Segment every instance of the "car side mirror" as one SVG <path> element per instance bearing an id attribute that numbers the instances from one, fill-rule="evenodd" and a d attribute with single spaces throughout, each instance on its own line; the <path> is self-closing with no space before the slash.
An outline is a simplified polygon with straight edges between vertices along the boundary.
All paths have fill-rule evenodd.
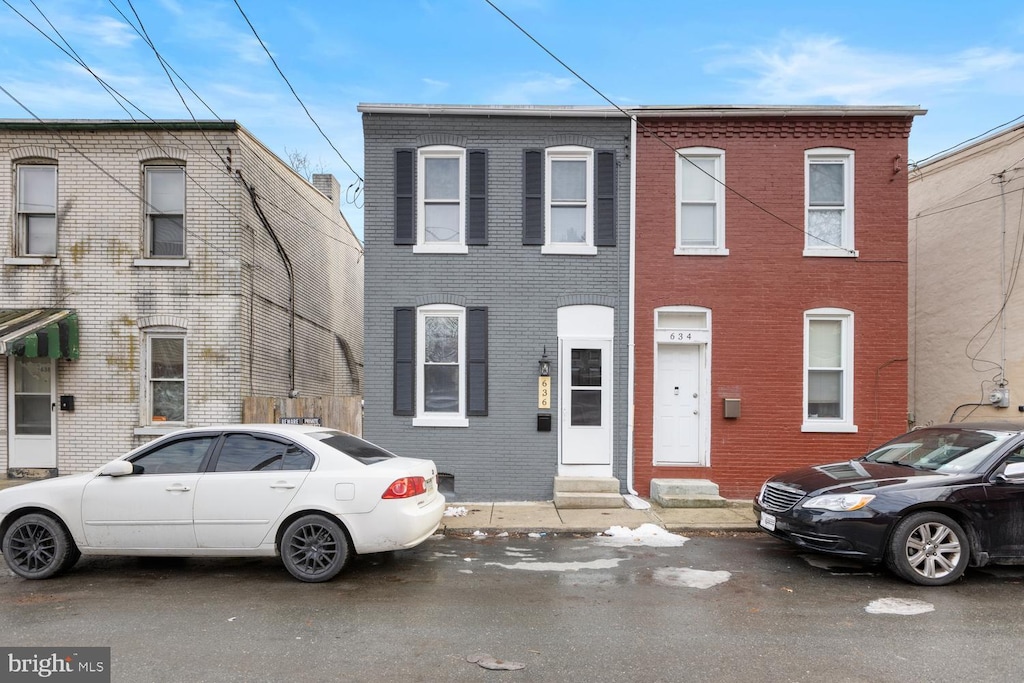
<path id="1" fill-rule="evenodd" d="M 125 460 L 116 460 L 109 463 L 102 468 L 99 473 L 100 476 L 107 476 L 116 477 L 129 475 L 134 473 L 135 467 L 133 464 Z"/>
<path id="2" fill-rule="evenodd" d="M 1006 465 L 1002 472 L 996 475 L 994 480 L 999 483 L 1021 483 L 1024 479 L 1024 462 L 1014 462 Z"/>

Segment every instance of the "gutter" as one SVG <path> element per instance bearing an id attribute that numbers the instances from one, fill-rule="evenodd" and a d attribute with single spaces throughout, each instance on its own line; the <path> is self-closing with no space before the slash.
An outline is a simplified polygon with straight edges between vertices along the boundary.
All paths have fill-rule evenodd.
<path id="1" fill-rule="evenodd" d="M 629 283 L 628 306 L 628 365 L 627 398 L 628 405 L 627 420 L 627 475 L 626 488 L 632 496 L 638 495 L 634 487 L 634 439 L 635 361 L 635 279 L 636 209 L 636 160 L 637 118 L 632 116 L 630 126 L 630 199 L 629 222 Z"/>

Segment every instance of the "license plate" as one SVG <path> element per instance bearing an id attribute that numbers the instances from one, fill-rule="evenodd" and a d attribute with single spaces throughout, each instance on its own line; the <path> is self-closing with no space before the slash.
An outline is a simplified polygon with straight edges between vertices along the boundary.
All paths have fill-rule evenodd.
<path id="1" fill-rule="evenodd" d="M 770 531 L 774 531 L 776 527 L 776 520 L 775 516 L 769 514 L 762 511 L 760 515 L 760 526 Z"/>

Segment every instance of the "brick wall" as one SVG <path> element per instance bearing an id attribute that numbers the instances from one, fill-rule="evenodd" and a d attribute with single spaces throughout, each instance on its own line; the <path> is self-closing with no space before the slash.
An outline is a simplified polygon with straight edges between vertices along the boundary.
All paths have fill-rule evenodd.
<path id="1" fill-rule="evenodd" d="M 650 478 L 710 478 L 727 497 L 751 497 L 768 476 L 793 467 L 853 457 L 906 429 L 907 360 L 907 181 L 905 169 L 894 174 L 894 158 L 906 159 L 910 120 L 792 119 L 735 121 L 643 119 L 637 148 L 636 269 L 635 471 L 637 491 L 646 496 Z M 654 308 L 677 305 L 701 306 L 712 310 L 710 429 L 710 467 L 653 467 Z M 854 396 L 856 434 L 802 433 L 803 313 L 822 306 L 853 310 L 855 323 Z M 819 147 L 839 147 L 855 150 L 855 258 L 804 257 L 804 150 Z M 675 256 L 675 182 L 674 149 L 693 145 L 725 149 L 726 194 L 725 205 L 727 256 Z M 722 398 L 741 398 L 742 416 L 733 420 L 722 417 Z"/>

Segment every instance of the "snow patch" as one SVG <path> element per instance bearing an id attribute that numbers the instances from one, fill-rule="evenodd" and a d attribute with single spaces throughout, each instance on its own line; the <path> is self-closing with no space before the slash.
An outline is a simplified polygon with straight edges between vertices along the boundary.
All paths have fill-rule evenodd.
<path id="1" fill-rule="evenodd" d="M 864 608 L 868 613 L 877 614 L 916 615 L 935 611 L 934 605 L 923 601 L 912 599 L 888 597 L 875 600 Z"/>
<path id="2" fill-rule="evenodd" d="M 621 526 L 613 526 L 595 538 L 600 545 L 619 547 L 629 546 L 678 547 L 685 544 L 690 538 L 669 532 L 654 524 L 646 523 L 634 530 Z"/>
<path id="3" fill-rule="evenodd" d="M 656 582 L 664 586 L 706 589 L 725 582 L 731 578 L 731 573 L 727 571 L 710 571 L 687 568 L 659 568 L 654 571 L 653 577 Z"/>
<path id="4" fill-rule="evenodd" d="M 464 507 L 449 507 L 445 509 L 444 514 L 445 517 L 462 517 L 468 515 L 468 510 Z"/>
<path id="5" fill-rule="evenodd" d="M 587 562 L 532 562 L 526 561 L 508 564 L 487 561 L 486 566 L 496 566 L 508 569 L 516 569 L 529 571 L 552 572 L 564 572 L 597 569 L 610 569 L 615 568 L 624 560 L 620 559 L 600 559 Z"/>

